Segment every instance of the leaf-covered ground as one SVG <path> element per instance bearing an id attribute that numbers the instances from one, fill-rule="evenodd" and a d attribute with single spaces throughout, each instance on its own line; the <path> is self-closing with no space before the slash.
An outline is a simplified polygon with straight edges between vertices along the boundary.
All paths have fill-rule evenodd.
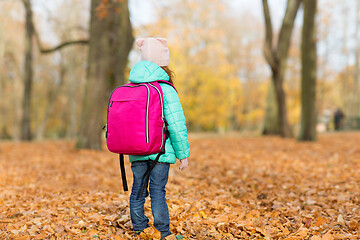
<path id="1" fill-rule="evenodd" d="M 167 186 L 167 195 L 170 212 L 172 232 L 184 234 L 188 239 L 307 239 L 315 240 L 348 239 L 360 239 L 360 132 L 321 135 L 318 143 L 299 143 L 294 140 L 271 137 L 263 138 L 217 138 L 213 137 L 201 138 L 193 136 L 190 140 L 191 150 L 190 166 L 184 173 L 178 170 L 178 165 L 173 166 L 170 171 L 170 180 Z M 0 239 L 132 239 L 132 234 L 128 203 L 129 194 L 122 191 L 117 156 L 105 151 L 74 150 L 74 143 L 62 141 L 47 141 L 31 143 L 0 142 Z M 130 186 L 132 181 L 130 166 L 127 162 L 126 168 Z M 149 201 L 147 201 L 146 208 L 147 216 L 151 216 Z"/>

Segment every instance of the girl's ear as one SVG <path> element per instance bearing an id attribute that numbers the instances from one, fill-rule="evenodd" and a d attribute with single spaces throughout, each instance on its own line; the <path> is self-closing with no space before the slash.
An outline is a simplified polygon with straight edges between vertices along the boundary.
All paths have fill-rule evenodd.
<path id="1" fill-rule="evenodd" d="M 145 41 L 145 38 L 138 38 L 136 41 L 137 46 L 140 47 L 142 46 L 144 41 Z"/>
<path id="2" fill-rule="evenodd" d="M 162 45 L 166 47 L 167 45 L 167 40 L 164 38 L 156 38 L 158 41 L 162 43 Z"/>

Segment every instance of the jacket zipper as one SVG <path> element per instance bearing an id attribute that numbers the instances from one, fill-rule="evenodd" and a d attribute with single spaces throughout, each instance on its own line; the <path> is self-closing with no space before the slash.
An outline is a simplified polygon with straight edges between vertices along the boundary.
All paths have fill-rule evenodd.
<path id="1" fill-rule="evenodd" d="M 108 105 L 112 106 L 112 104 L 113 100 L 110 104 L 110 100 L 112 95 L 115 91 L 117 88 L 124 87 L 134 87 L 145 86 L 147 89 L 148 94 L 147 95 L 146 115 L 146 125 L 145 123 L 146 131 L 146 143 L 149 143 L 149 120 L 148 116 L 149 110 L 149 106 L 150 92 L 149 87 L 145 84 L 137 84 L 139 85 L 131 86 L 126 85 L 120 86 L 115 89 L 114 90 L 110 96 L 109 103 Z"/>
<path id="2" fill-rule="evenodd" d="M 164 108 L 163 100 L 161 96 L 160 90 L 155 86 L 153 84 L 149 83 L 152 87 L 156 89 L 159 95 L 161 106 L 161 115 L 163 123 L 162 134 L 162 139 L 160 149 L 162 149 L 164 144 L 164 137 L 165 125 Z"/>

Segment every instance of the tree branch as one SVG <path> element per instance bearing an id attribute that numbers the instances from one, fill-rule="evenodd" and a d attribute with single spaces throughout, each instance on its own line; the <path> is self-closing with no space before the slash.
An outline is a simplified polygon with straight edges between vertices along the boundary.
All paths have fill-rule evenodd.
<path id="1" fill-rule="evenodd" d="M 263 0 L 264 21 L 265 21 L 265 31 L 266 31 L 264 44 L 263 49 L 264 56 L 266 60 L 271 67 L 272 69 L 276 69 L 276 64 L 275 57 L 274 57 L 272 44 L 273 38 L 272 24 L 271 19 L 269 8 L 267 0 Z"/>
<path id="2" fill-rule="evenodd" d="M 53 52 L 59 50 L 64 47 L 71 45 L 81 44 L 84 45 L 88 44 L 90 42 L 87 40 L 73 40 L 75 41 L 71 41 L 65 42 L 53 48 L 47 49 L 41 49 L 40 47 L 40 52 L 45 54 Z"/>
<path id="3" fill-rule="evenodd" d="M 89 40 L 85 39 L 83 40 L 77 40 L 64 42 L 55 47 L 46 49 L 42 48 L 42 47 L 39 41 L 36 42 L 38 42 L 38 46 L 41 53 L 46 54 L 54 52 L 59 50 L 67 46 L 72 45 L 78 45 L 76 44 L 87 45 L 89 42 Z"/>
<path id="4" fill-rule="evenodd" d="M 41 53 L 46 54 L 54 52 L 59 50 L 65 47 L 73 45 L 77 45 L 79 44 L 84 45 L 89 44 L 89 40 L 87 39 L 77 40 L 69 41 L 59 44 L 59 45 L 52 48 L 44 48 L 41 43 L 40 37 L 35 27 L 35 25 L 33 21 L 33 19 L 31 19 L 31 23 L 34 35 L 35 35 L 36 42 L 39 49 Z M 30 10 L 31 11 L 32 11 L 31 7 Z"/>
<path id="5" fill-rule="evenodd" d="M 288 0 L 285 15 L 283 19 L 282 25 L 280 30 L 278 42 L 276 52 L 277 58 L 282 62 L 286 62 L 286 61 L 288 54 L 290 44 L 290 40 L 292 33 L 293 28 L 295 19 L 301 2 L 301 0 Z"/>

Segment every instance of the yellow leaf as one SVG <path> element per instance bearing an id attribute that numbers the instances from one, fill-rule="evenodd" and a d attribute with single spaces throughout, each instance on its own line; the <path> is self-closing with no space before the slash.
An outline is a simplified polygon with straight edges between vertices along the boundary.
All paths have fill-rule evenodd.
<path id="1" fill-rule="evenodd" d="M 206 219 L 207 217 L 206 213 L 204 211 L 200 211 L 200 214 L 202 218 Z"/>

